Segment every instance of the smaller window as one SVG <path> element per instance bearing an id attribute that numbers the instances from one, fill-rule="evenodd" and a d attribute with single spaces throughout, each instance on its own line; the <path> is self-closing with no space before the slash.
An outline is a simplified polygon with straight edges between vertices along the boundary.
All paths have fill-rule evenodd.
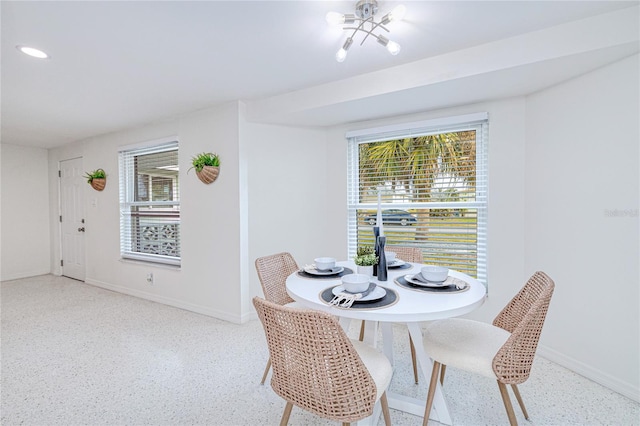
<path id="1" fill-rule="evenodd" d="M 180 265 L 180 208 L 178 154 L 178 142 L 174 140 L 169 142 L 162 142 L 141 148 L 123 150 L 119 152 L 120 174 L 121 256 L 124 258 L 176 265 Z"/>

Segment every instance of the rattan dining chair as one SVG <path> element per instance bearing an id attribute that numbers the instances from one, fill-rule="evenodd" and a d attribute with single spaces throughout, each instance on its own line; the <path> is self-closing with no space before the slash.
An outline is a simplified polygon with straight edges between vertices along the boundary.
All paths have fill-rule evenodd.
<path id="1" fill-rule="evenodd" d="M 390 245 L 386 247 L 385 251 L 390 251 L 396 253 L 396 257 L 405 262 L 420 263 L 424 261 L 422 249 L 418 247 L 393 245 Z M 410 349 L 411 353 L 413 370 L 415 383 L 418 384 L 419 378 L 416 357 L 415 347 L 409 334 Z M 359 340 L 362 341 L 364 337 L 365 327 L 365 322 L 363 321 L 360 329 Z"/>
<path id="2" fill-rule="evenodd" d="M 297 306 L 301 306 L 289 296 L 286 290 L 286 278 L 300 268 L 298 266 L 292 254 L 285 252 L 257 258 L 255 264 L 256 269 L 263 291 L 266 300 L 280 305 Z M 260 383 L 264 383 L 271 367 L 271 359 L 269 358 Z"/>
<path id="3" fill-rule="evenodd" d="M 385 355 L 362 342 L 350 340 L 336 318 L 324 312 L 283 306 L 255 297 L 253 302 L 264 329 L 273 367 L 271 385 L 275 393 L 285 400 L 286 404 L 280 425 L 285 426 L 288 422 L 293 405 L 327 419 L 348 424 L 372 415 L 375 404 L 380 399 L 386 426 L 390 426 L 390 417 L 386 394 L 392 375 L 391 364 Z"/>
<path id="4" fill-rule="evenodd" d="M 518 293 L 495 318 L 492 324 L 465 319 L 455 318 L 436 321 L 427 326 L 423 333 L 425 350 L 434 361 L 423 422 L 423 426 L 426 426 L 431 409 L 439 372 L 442 367 L 441 381 L 443 381 L 445 365 L 458 368 L 497 380 L 498 385 L 511 426 L 518 424 L 509 396 L 506 385 L 510 384 L 525 418 L 530 420 L 517 386 L 528 379 L 542 329 L 555 285 L 552 279 L 543 272 L 538 271 L 532 276 Z"/>

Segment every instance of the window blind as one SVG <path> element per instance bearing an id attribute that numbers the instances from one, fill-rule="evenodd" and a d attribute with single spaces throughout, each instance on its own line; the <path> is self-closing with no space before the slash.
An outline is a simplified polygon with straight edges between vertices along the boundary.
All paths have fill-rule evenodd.
<path id="1" fill-rule="evenodd" d="M 358 246 L 374 244 L 372 227 L 376 222 L 378 192 L 380 193 L 383 228 L 389 245 L 417 246 L 422 249 L 425 263 L 446 266 L 471 275 L 486 283 L 487 277 L 486 243 L 487 239 L 487 214 L 488 170 L 487 153 L 488 123 L 486 113 L 432 122 L 411 123 L 407 125 L 348 133 L 348 204 L 349 254 L 353 257 Z"/>
<path id="2" fill-rule="evenodd" d="M 178 142 L 172 141 L 144 147 L 122 150 L 119 154 L 120 186 L 120 220 L 121 254 L 123 258 L 175 265 L 180 265 L 180 198 L 179 187 Z"/>

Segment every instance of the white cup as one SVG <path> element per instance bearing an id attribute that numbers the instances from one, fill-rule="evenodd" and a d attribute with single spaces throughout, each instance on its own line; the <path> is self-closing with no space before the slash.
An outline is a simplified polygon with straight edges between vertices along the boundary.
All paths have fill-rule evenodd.
<path id="1" fill-rule="evenodd" d="M 442 282 L 446 280 L 448 276 L 449 269 L 445 267 L 435 266 L 425 266 L 421 268 L 421 274 L 426 281 L 437 282 Z"/>
<path id="2" fill-rule="evenodd" d="M 364 274 L 349 274 L 342 277 L 342 283 L 345 290 L 350 293 L 360 293 L 368 290 L 370 277 Z"/>
<path id="3" fill-rule="evenodd" d="M 316 269 L 320 271 L 325 271 L 330 270 L 335 266 L 336 260 L 335 258 L 327 257 L 321 257 L 314 259 L 314 260 L 316 267 Z"/>

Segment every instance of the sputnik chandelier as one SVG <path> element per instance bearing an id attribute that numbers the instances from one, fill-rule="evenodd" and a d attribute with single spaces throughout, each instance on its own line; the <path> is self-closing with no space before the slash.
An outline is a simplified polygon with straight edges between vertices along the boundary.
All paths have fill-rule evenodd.
<path id="1" fill-rule="evenodd" d="M 375 35 L 374 31 L 379 29 L 389 32 L 386 26 L 389 22 L 401 20 L 404 16 L 406 10 L 405 6 L 401 5 L 396 6 L 392 11 L 383 16 L 380 22 L 376 22 L 374 17 L 378 10 L 378 4 L 376 0 L 361 0 L 357 2 L 355 9 L 355 14 L 343 14 L 336 12 L 330 12 L 326 14 L 326 19 L 329 24 L 333 26 L 344 25 L 343 29 L 346 31 L 352 31 L 336 54 L 336 60 L 341 63 L 345 60 L 347 53 L 353 42 L 353 38 L 359 31 L 365 34 L 360 44 L 361 46 L 369 36 L 376 38 L 379 43 L 387 48 L 392 55 L 397 55 L 400 50 L 400 45 L 379 33 Z"/>

